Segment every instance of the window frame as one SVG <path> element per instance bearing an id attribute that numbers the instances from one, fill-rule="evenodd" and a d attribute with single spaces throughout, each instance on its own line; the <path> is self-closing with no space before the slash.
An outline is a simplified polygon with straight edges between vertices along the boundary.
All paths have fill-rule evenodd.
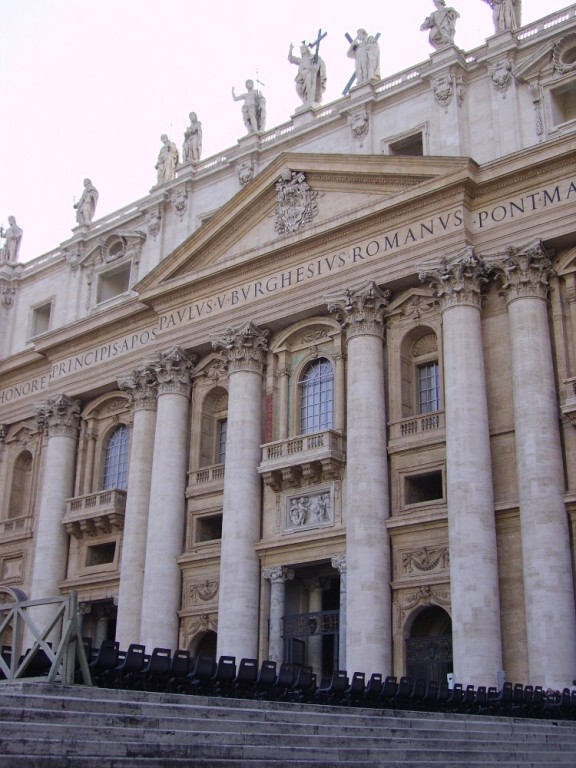
<path id="1" fill-rule="evenodd" d="M 329 357 L 322 355 L 306 362 L 301 371 L 297 381 L 298 395 L 298 428 L 301 435 L 330 430 L 334 429 L 334 391 L 335 379 L 333 362 Z M 328 367 L 330 371 L 329 375 L 322 373 L 313 379 L 308 376 L 311 371 Z"/>
<path id="2" fill-rule="evenodd" d="M 130 431 L 127 425 L 122 423 L 116 426 L 108 435 L 105 441 L 104 448 L 101 490 L 113 490 L 111 489 L 127 490 L 128 473 L 130 446 Z M 110 453 L 111 443 L 117 435 L 122 435 L 121 442 L 117 450 L 117 456 L 111 458 Z M 112 460 L 117 464 L 111 469 L 112 476 L 108 478 L 108 474 Z"/>

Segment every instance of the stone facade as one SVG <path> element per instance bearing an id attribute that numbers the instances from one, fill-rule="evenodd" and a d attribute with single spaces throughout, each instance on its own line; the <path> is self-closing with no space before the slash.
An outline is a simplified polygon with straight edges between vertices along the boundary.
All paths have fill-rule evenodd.
<path id="1" fill-rule="evenodd" d="M 0 262 L 0 587 L 17 588 L 36 598 L 77 590 L 87 636 L 176 648 L 311 663 L 320 676 L 337 665 L 351 670 L 439 677 L 451 671 L 465 683 L 496 685 L 502 678 L 562 688 L 576 676 L 575 558 L 576 496 L 576 67 L 576 5 L 531 27 L 500 32 L 468 55 L 451 45 L 396 77 L 362 83 L 333 105 L 299 110 L 289 125 L 247 136 L 221 156 L 180 167 L 174 177 L 114 216 L 87 224 L 60 248 L 29 263 Z"/>

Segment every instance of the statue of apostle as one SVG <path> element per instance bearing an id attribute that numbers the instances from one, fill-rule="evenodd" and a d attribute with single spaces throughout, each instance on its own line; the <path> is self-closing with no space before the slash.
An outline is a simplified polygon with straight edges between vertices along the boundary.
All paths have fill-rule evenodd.
<path id="1" fill-rule="evenodd" d="M 94 216 L 98 199 L 98 192 L 88 177 L 84 181 L 84 188 L 80 200 L 73 206 L 76 211 L 76 219 L 79 226 L 91 224 Z"/>
<path id="2" fill-rule="evenodd" d="M 352 41 L 349 49 L 347 53 L 347 57 L 355 59 L 355 78 L 358 85 L 367 82 L 380 79 L 379 63 L 380 61 L 380 51 L 378 42 L 376 37 L 367 34 L 366 29 L 358 29 L 356 38 Z"/>
<path id="3" fill-rule="evenodd" d="M 183 146 L 183 163 L 196 162 L 200 160 L 202 148 L 202 123 L 198 120 L 195 112 L 189 113 L 190 124 L 185 132 L 185 138 Z"/>
<path id="4" fill-rule="evenodd" d="M 234 87 L 232 89 L 232 96 L 235 101 L 243 101 L 242 112 L 244 123 L 249 133 L 257 133 L 265 130 L 266 112 L 266 100 L 260 91 L 254 88 L 254 82 L 250 80 L 245 81 L 246 93 L 236 95 Z"/>
<path id="5" fill-rule="evenodd" d="M 520 0 L 483 0 L 489 4 L 493 12 L 493 21 L 496 34 L 500 32 L 508 30 L 515 31 L 519 26 L 519 20 L 517 16 L 520 10 Z"/>
<path id="6" fill-rule="evenodd" d="M 5 230 L 0 226 L 0 237 L 5 238 L 5 244 L 0 250 L 0 258 L 8 262 L 17 263 L 18 257 L 23 231 L 17 224 L 14 216 L 8 216 L 9 227 Z"/>
<path id="7" fill-rule="evenodd" d="M 455 28 L 456 21 L 460 15 L 454 8 L 446 7 L 446 0 L 433 0 L 436 10 L 429 16 L 426 19 L 421 26 L 421 30 L 429 30 L 429 42 L 436 50 L 454 44 Z"/>
<path id="8" fill-rule="evenodd" d="M 174 179 L 179 157 L 178 150 L 175 144 L 163 133 L 161 140 L 163 145 L 159 153 L 157 162 L 155 168 L 157 171 L 157 184 L 161 185 Z"/>
<path id="9" fill-rule="evenodd" d="M 293 55 L 293 44 L 290 44 L 288 58 L 289 62 L 298 66 L 298 72 L 295 79 L 297 93 L 305 106 L 308 107 L 320 104 L 326 87 L 326 70 L 325 65 L 321 57 L 312 53 L 309 46 L 302 42 L 300 46 L 300 57 Z"/>

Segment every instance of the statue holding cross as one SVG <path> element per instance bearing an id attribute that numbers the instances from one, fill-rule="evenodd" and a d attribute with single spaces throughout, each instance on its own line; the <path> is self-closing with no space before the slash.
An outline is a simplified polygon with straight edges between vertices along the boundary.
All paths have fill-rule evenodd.
<path id="1" fill-rule="evenodd" d="M 300 57 L 293 55 L 294 45 L 290 44 L 288 56 L 289 62 L 298 65 L 298 72 L 295 79 L 296 90 L 305 107 L 310 107 L 320 104 L 326 87 L 326 68 L 323 60 L 319 55 L 320 42 L 327 35 L 319 29 L 317 40 L 313 43 L 306 44 L 304 40 L 300 45 Z"/>
<path id="2" fill-rule="evenodd" d="M 375 81 L 380 79 L 379 61 L 380 61 L 380 52 L 378 40 L 380 36 L 379 32 L 376 36 L 368 35 L 365 29 L 359 28 L 355 40 L 348 34 L 345 35 L 350 44 L 347 57 L 355 59 L 355 72 L 345 89 L 344 94 L 346 94 L 356 79 L 358 85 L 368 82 Z"/>

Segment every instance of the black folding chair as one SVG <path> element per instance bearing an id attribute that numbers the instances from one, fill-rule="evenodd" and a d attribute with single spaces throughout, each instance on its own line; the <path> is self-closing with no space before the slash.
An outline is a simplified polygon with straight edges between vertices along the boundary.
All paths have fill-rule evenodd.
<path id="1" fill-rule="evenodd" d="M 191 665 L 191 656 L 189 650 L 177 649 L 172 656 L 167 689 L 172 692 L 184 692 L 186 677 L 189 674 Z"/>
<path id="2" fill-rule="evenodd" d="M 89 667 L 93 683 L 100 687 L 108 687 L 114 682 L 113 673 L 119 662 L 119 642 L 111 640 L 103 640 L 97 652 L 96 657 L 89 662 Z"/>
<path id="3" fill-rule="evenodd" d="M 346 670 L 335 670 L 332 675 L 328 684 L 317 689 L 316 694 L 316 703 L 339 704 L 343 699 L 346 691 L 349 686 L 349 679 Z"/>
<path id="4" fill-rule="evenodd" d="M 257 678 L 258 678 L 258 664 L 257 659 L 249 658 L 242 658 L 239 663 L 233 689 L 235 695 L 241 698 L 252 698 L 255 694 Z"/>
<path id="5" fill-rule="evenodd" d="M 140 681 L 139 675 L 145 665 L 146 661 L 145 646 L 140 644 L 133 643 L 129 645 L 128 649 L 124 658 L 117 666 L 114 671 L 114 676 L 117 687 L 126 689 L 135 688 Z"/>
<path id="6" fill-rule="evenodd" d="M 264 660 L 261 665 L 256 682 L 256 697 L 266 699 L 272 698 L 272 693 L 277 676 L 277 662 L 269 660 Z"/>
<path id="7" fill-rule="evenodd" d="M 168 688 L 169 677 L 171 668 L 171 649 L 165 648 L 154 648 L 150 657 L 138 675 L 139 680 L 144 690 L 166 691 Z"/>

